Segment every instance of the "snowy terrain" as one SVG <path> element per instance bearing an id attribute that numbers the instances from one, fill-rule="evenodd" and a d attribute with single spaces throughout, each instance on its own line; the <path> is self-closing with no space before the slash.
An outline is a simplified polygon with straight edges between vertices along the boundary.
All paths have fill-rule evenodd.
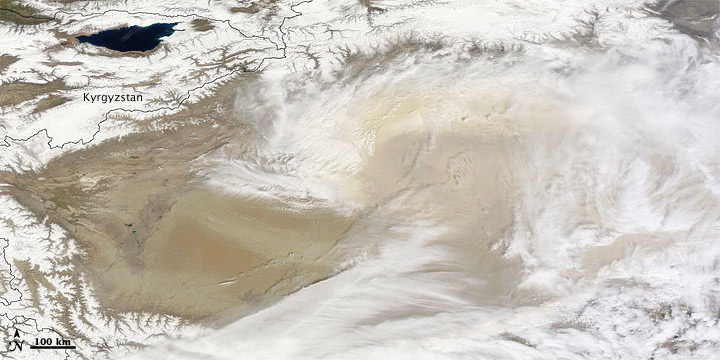
<path id="1" fill-rule="evenodd" d="M 159 120 L 210 98 L 218 87 L 244 71 L 259 73 L 251 87 L 237 90 L 236 115 L 254 126 L 252 142 L 257 159 L 231 159 L 228 151 L 200 156 L 205 184 L 228 195 L 285 201 L 298 209 L 318 208 L 363 217 L 332 250 L 339 259 L 333 277 L 302 289 L 266 309 L 215 328 L 187 324 L 177 317 L 138 313 L 105 315 L 86 278 L 69 264 L 84 253 L 59 225 L 35 216 L 8 195 L 0 193 L 0 326 L 9 342 L 15 327 L 27 334 L 26 341 L 52 333 L 73 339 L 81 350 L 43 353 L 46 358 L 112 358 L 247 359 L 715 359 L 720 351 L 720 142 L 720 6 L 707 2 L 672 1 L 658 4 L 635 1 L 316 1 L 269 2 L 261 12 L 232 12 L 230 2 L 111 1 L 59 3 L 27 2 L 55 21 L 25 27 L 1 23 L 0 53 L 20 58 L 0 73 L 0 82 L 63 83 L 57 90 L 0 109 L 0 168 L 11 172 L 42 168 L 50 159 L 99 142 L 164 126 Z M 88 44 L 61 46 L 69 37 L 122 25 L 181 22 L 154 53 L 120 57 Z M 83 93 L 120 93 L 129 89 L 153 101 L 118 105 L 83 102 Z M 52 94 L 69 99 L 61 105 L 36 113 L 37 104 Z M 213 29 L 198 31 L 189 22 L 206 19 Z M 37 353 L 2 353 L 23 360 Z"/>

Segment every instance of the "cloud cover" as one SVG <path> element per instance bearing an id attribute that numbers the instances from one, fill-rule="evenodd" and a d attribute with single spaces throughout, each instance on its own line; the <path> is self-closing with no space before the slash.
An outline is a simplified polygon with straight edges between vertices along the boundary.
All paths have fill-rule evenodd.
<path id="1" fill-rule="evenodd" d="M 305 288 L 270 307 L 199 338 L 184 339 L 144 350 L 135 358 L 194 359 L 480 359 L 713 358 L 720 347 L 720 283 L 717 276 L 720 262 L 720 163 L 720 104 L 720 71 L 717 36 L 700 38 L 677 31 L 671 22 L 636 8 L 604 7 L 598 2 L 586 9 L 604 9 L 592 27 L 591 42 L 580 47 L 577 38 L 548 39 L 500 54 L 482 54 L 473 58 L 455 51 L 465 45 L 450 40 L 443 49 L 403 54 L 357 76 L 307 77 L 279 69 L 269 69 L 259 81 L 262 91 L 238 96 L 239 119 L 253 123 L 252 142 L 232 145 L 202 160 L 213 186 L 232 195 L 273 198 L 302 211 L 317 206 L 363 217 L 329 255 L 338 257 L 336 276 Z M 583 22 L 564 18 L 569 33 L 587 30 Z M 563 8 L 562 4 L 544 2 L 534 7 Z M 498 8 L 494 15 L 501 16 L 510 8 Z"/>

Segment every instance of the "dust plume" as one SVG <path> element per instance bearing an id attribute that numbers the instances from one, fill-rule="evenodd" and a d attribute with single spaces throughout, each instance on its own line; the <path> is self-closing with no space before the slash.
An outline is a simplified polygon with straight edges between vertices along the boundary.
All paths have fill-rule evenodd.
<path id="1" fill-rule="evenodd" d="M 242 87 L 236 100 L 237 116 L 252 123 L 253 132 L 248 141 L 232 142 L 201 159 L 207 186 L 224 193 L 289 204 L 298 209 L 317 209 L 357 219 L 323 258 L 334 266 L 333 276 L 290 295 L 278 303 L 196 339 L 184 339 L 146 350 L 136 356 L 175 359 L 326 359 L 691 358 L 710 358 L 720 346 L 720 289 L 717 278 L 720 255 L 720 162 L 720 117 L 717 45 L 673 30 L 673 25 L 652 17 L 614 19 L 596 26 L 601 52 L 573 46 L 530 47 L 494 57 L 455 58 L 451 51 L 413 53 L 360 76 L 340 75 L 331 80 L 310 79 L 278 70 L 261 76 L 252 95 Z M 621 32 L 608 24 L 614 21 L 627 27 Z"/>

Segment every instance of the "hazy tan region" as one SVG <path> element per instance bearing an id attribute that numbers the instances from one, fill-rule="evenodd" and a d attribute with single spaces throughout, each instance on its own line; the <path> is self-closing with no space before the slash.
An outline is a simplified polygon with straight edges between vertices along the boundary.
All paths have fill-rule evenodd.
<path id="1" fill-rule="evenodd" d="M 184 113 L 161 120 L 168 129 L 143 132 L 104 142 L 53 160 L 41 172 L 1 173 L 0 181 L 10 184 L 5 190 L 40 216 L 62 225 L 87 251 L 89 259 L 79 264 L 95 282 L 97 295 L 109 311 L 145 311 L 178 315 L 188 319 L 220 319 L 229 314 L 241 315 L 333 274 L 337 265 L 373 247 L 366 239 L 385 238 L 387 223 L 413 227 L 419 218 L 453 229 L 433 241 L 471 257 L 465 270 L 487 283 L 477 297 L 491 303 L 506 301 L 519 278 L 520 264 L 502 258 L 503 249 L 495 244 L 513 222 L 508 200 L 508 150 L 515 145 L 511 129 L 501 117 L 490 122 L 484 113 L 504 111 L 504 98 L 461 97 L 456 108 L 456 90 L 445 88 L 412 90 L 404 87 L 386 89 L 350 105 L 349 118 L 333 117 L 341 128 L 353 128 L 364 137 L 338 138 L 342 141 L 362 141 L 370 133 L 377 140 L 358 173 L 336 173 L 340 199 L 358 204 L 357 211 L 341 214 L 322 206 L 300 209 L 283 201 L 220 193 L 204 184 L 211 172 L 198 171 L 214 163 L 194 160 L 226 148 L 234 149 L 225 155 L 254 162 L 257 135 L 232 108 L 235 90 L 239 84 L 252 83 L 252 76 L 246 76 L 217 90 L 217 95 L 192 106 Z M 336 155 L 319 146 L 307 154 L 310 158 Z M 316 125 L 297 125 L 305 130 L 296 135 L 313 139 Z M 426 122 L 428 116 L 441 118 L 438 123 Z"/>
<path id="2" fill-rule="evenodd" d="M 89 258 L 77 264 L 95 279 L 97 295 L 109 311 L 147 311 L 172 314 L 195 319 L 216 318 L 226 310 L 247 311 L 327 276 L 332 270 L 328 261 L 317 262 L 348 228 L 351 221 L 324 211 L 304 212 L 283 209 L 283 205 L 215 193 L 202 186 L 190 163 L 194 159 L 219 147 L 244 131 L 231 114 L 223 113 L 231 105 L 234 83 L 218 90 L 217 96 L 192 106 L 188 111 L 163 121 L 183 121 L 170 130 L 152 131 L 105 142 L 56 159 L 40 172 L 0 173 L 0 182 L 10 184 L 3 189 L 37 214 L 61 225 L 86 248 Z"/>

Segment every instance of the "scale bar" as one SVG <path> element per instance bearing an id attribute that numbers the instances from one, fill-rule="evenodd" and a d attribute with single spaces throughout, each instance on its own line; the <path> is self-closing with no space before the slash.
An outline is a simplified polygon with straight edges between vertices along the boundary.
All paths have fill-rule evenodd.
<path id="1" fill-rule="evenodd" d="M 72 345 L 64 346 L 40 346 L 32 345 L 31 344 L 30 349 L 76 349 L 76 346 Z"/>

